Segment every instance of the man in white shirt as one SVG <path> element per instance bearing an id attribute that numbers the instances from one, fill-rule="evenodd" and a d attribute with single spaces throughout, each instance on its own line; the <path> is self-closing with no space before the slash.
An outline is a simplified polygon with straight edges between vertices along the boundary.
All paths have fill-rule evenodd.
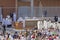
<path id="1" fill-rule="evenodd" d="M 8 27 L 12 27 L 12 20 L 9 15 L 8 15 L 6 19 L 7 28 Z"/>
<path id="2" fill-rule="evenodd" d="M 5 24 L 6 19 L 4 18 L 3 17 L 2 24 L 2 25 L 6 25 Z"/>

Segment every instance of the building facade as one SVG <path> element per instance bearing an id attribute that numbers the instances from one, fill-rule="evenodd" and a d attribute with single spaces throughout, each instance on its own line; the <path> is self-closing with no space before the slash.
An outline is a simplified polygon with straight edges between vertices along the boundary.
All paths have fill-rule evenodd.
<path id="1" fill-rule="evenodd" d="M 18 18 L 19 17 L 38 17 L 45 16 L 49 17 L 58 16 L 60 17 L 59 13 L 60 15 L 60 0 L 0 0 L 0 5 L 2 12 L 0 12 L 4 15 L 2 16 L 5 17 L 11 13 L 16 12 Z"/>

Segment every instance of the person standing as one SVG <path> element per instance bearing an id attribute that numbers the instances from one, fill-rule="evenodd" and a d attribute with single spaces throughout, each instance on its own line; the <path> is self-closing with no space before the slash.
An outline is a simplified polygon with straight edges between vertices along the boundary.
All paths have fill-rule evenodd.
<path id="1" fill-rule="evenodd" d="M 16 13 L 14 11 L 13 16 L 13 21 L 16 22 Z"/>
<path id="2" fill-rule="evenodd" d="M 26 38 L 23 34 L 20 39 L 21 40 L 26 40 Z"/>
<path id="3" fill-rule="evenodd" d="M 47 20 L 45 18 L 44 23 L 44 28 L 47 29 L 48 28 L 47 24 Z"/>
<path id="4" fill-rule="evenodd" d="M 11 12 L 9 16 L 10 16 L 12 20 L 13 22 L 13 13 Z"/>
<path id="5" fill-rule="evenodd" d="M 3 31 L 4 36 L 5 35 L 6 27 L 6 19 L 4 17 L 2 21 Z"/>
<path id="6" fill-rule="evenodd" d="M 8 28 L 12 27 L 12 20 L 8 14 L 6 20 L 7 27 L 10 27 Z"/>

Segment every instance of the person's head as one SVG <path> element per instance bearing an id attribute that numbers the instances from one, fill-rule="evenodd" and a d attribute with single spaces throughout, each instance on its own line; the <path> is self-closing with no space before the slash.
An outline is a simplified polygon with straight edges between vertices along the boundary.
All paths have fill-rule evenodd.
<path id="1" fill-rule="evenodd" d="M 41 29 L 44 30 L 44 28 Z"/>
<path id="2" fill-rule="evenodd" d="M 60 35 L 57 34 L 56 36 L 58 37 Z"/>
<path id="3" fill-rule="evenodd" d="M 14 33 L 17 34 L 17 32 Z"/>
<path id="4" fill-rule="evenodd" d="M 8 39 L 10 35 L 11 34 L 8 34 Z"/>
<path id="5" fill-rule="evenodd" d="M 51 35 L 54 36 L 54 34 Z"/>
<path id="6" fill-rule="evenodd" d="M 21 36 L 24 37 L 24 35 Z"/>
<path id="7" fill-rule="evenodd" d="M 49 35 L 50 38 L 52 35 Z"/>

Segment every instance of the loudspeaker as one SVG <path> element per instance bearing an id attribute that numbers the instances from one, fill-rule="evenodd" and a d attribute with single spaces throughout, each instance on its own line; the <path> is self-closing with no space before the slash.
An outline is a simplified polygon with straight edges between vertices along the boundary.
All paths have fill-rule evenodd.
<path id="1" fill-rule="evenodd" d="M 58 20 L 58 16 L 54 16 L 54 21 L 57 22 Z"/>

